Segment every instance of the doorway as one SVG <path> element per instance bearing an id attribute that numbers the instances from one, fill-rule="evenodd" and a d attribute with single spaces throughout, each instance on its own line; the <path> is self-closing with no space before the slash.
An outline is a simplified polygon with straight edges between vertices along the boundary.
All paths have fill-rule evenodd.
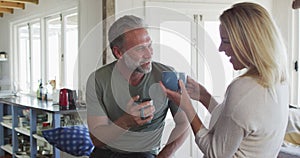
<path id="1" fill-rule="evenodd" d="M 222 101 L 227 86 L 236 74 L 231 65 L 227 56 L 223 53 L 218 51 L 218 47 L 220 43 L 219 30 L 219 22 L 218 18 L 222 11 L 229 7 L 232 4 L 218 4 L 175 2 L 145 2 L 145 18 L 150 27 L 149 31 L 153 39 L 154 55 L 154 60 L 173 67 L 177 71 L 184 72 L 205 86 L 218 101 Z M 181 148 L 176 152 L 175 157 L 202 157 L 203 155 L 195 143 L 193 134 L 191 133 Z M 197 102 L 193 102 L 194 107 L 197 109 L 198 114 L 207 127 L 208 126 L 210 115 L 206 109 Z M 163 134 L 167 136 L 162 140 L 164 146 L 171 131 L 175 124 L 170 113 L 169 113 L 166 120 L 166 127 Z"/>

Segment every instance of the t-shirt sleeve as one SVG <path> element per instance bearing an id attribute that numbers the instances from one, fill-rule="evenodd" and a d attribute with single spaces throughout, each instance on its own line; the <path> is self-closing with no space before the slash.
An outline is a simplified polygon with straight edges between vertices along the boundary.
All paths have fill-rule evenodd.
<path id="1" fill-rule="evenodd" d="M 101 101 L 103 89 L 102 89 L 101 85 L 97 84 L 95 78 L 95 73 L 92 73 L 89 77 L 87 82 L 86 91 L 86 97 L 87 111 L 87 115 L 90 116 L 106 116 L 106 115 L 101 105 Z M 96 86 L 98 90 L 99 90 L 97 95 Z"/>

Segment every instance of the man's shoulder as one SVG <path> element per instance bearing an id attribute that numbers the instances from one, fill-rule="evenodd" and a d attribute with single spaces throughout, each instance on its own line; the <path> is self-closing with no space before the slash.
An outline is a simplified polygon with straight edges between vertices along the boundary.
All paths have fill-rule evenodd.
<path id="1" fill-rule="evenodd" d="M 116 62 L 115 61 L 111 63 L 110 63 L 99 68 L 92 72 L 89 76 L 88 82 L 95 82 L 95 78 L 97 80 L 105 80 L 109 79 L 111 75 L 110 75 L 112 72 Z"/>
<path id="2" fill-rule="evenodd" d="M 153 62 L 153 70 L 164 71 L 174 71 L 174 68 L 171 66 L 167 65 L 157 62 Z"/>
<path id="3" fill-rule="evenodd" d="M 96 75 L 99 74 L 97 75 L 105 73 L 106 75 L 108 72 L 112 72 L 113 68 L 114 69 L 116 62 L 115 60 L 114 62 L 107 64 L 99 68 L 95 71 Z"/>

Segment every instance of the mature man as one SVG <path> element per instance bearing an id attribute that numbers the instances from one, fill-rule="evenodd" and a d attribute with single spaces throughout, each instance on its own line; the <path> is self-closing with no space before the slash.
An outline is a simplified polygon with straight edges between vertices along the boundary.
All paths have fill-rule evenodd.
<path id="1" fill-rule="evenodd" d="M 87 119 L 91 137 L 95 146 L 95 148 L 90 157 L 112 158 L 113 157 L 120 158 L 127 157 L 134 158 L 171 157 L 183 142 L 186 136 L 188 122 L 183 112 L 166 97 L 158 83 L 161 79 L 161 75 L 162 71 L 171 71 L 171 67 L 152 61 L 153 52 L 151 39 L 147 31 L 147 27 L 142 19 L 131 15 L 129 16 L 124 16 L 114 22 L 108 33 L 110 45 L 113 54 L 117 60 L 100 68 L 90 75 L 87 85 L 86 98 L 87 102 L 88 114 Z M 176 125 L 172 131 L 167 144 L 162 150 L 160 147 L 161 139 L 168 108 L 171 111 Z M 137 101 L 148 98 L 148 101 Z"/>

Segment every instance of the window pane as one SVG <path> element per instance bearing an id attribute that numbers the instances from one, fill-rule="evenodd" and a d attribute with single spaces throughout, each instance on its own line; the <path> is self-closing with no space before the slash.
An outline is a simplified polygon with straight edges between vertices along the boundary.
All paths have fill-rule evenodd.
<path id="1" fill-rule="evenodd" d="M 66 19 L 65 34 L 66 38 L 65 41 L 65 52 L 64 56 L 65 66 L 65 76 L 64 80 L 65 82 L 64 86 L 72 89 L 76 89 L 77 87 L 77 83 L 76 85 L 77 80 L 78 62 L 77 64 L 78 46 L 78 18 L 77 14 L 74 14 L 66 16 L 65 21 Z"/>
<path id="2" fill-rule="evenodd" d="M 38 82 L 41 78 L 41 45 L 40 28 L 40 23 L 36 23 L 32 25 L 31 24 L 32 42 L 32 54 L 31 58 L 32 62 L 32 85 L 31 89 L 32 91 L 36 91 L 38 87 Z"/>
<path id="3" fill-rule="evenodd" d="M 48 64 L 47 67 L 47 72 L 46 76 L 48 80 L 56 79 L 56 82 L 59 87 L 61 84 L 60 79 L 59 66 L 61 47 L 61 23 L 60 18 L 56 18 L 54 19 L 48 20 L 46 24 L 47 32 L 47 54 L 46 59 Z"/>
<path id="4" fill-rule="evenodd" d="M 29 88 L 30 75 L 29 54 L 29 32 L 28 26 L 24 26 L 19 28 L 18 29 L 19 48 L 18 52 L 19 50 L 19 80 L 18 78 L 19 86 L 19 90 L 27 92 Z"/>

